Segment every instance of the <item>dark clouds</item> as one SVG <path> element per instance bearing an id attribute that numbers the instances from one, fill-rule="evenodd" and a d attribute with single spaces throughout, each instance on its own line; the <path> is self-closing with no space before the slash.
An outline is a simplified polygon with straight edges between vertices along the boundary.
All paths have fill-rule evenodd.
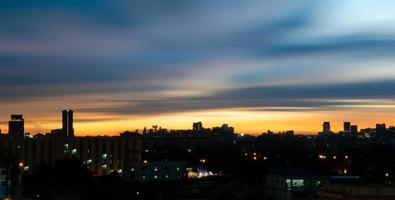
<path id="1" fill-rule="evenodd" d="M 387 80 L 389 81 L 368 82 L 326 85 L 271 86 L 237 89 L 222 92 L 212 95 L 201 97 L 177 98 L 169 98 L 152 100 L 148 99 L 134 100 L 121 100 L 117 101 L 124 103 L 120 106 L 114 106 L 98 108 L 83 109 L 82 111 L 110 113 L 114 113 L 124 115 L 134 114 L 145 115 L 182 112 L 187 111 L 195 111 L 209 109 L 215 109 L 238 108 L 253 111 L 298 111 L 321 110 L 327 110 L 336 109 L 337 106 L 343 107 L 360 105 L 363 106 L 378 103 L 373 100 L 381 100 L 379 99 L 389 100 L 394 99 L 395 95 L 392 88 L 395 88 L 395 80 Z M 359 101 L 361 100 L 371 100 L 369 101 Z"/>
<path id="2" fill-rule="evenodd" d="M 153 0 L 110 1 L 98 0 L 93 1 L 61 0 L 15 1 L 8 0 L 0 2 L 0 93 L 5 95 L 0 101 L 39 99 L 56 99 L 61 96 L 101 95 L 103 103 L 116 101 L 119 96 L 124 100 L 133 99 L 132 103 L 109 105 L 105 107 L 80 109 L 89 112 L 104 112 L 135 115 L 235 107 L 281 110 L 285 107 L 297 107 L 301 109 L 337 109 L 338 104 L 347 105 L 343 102 L 311 101 L 315 99 L 393 99 L 394 55 L 395 30 L 388 25 L 395 20 L 395 16 L 389 8 L 395 6 L 392 2 L 358 1 L 275 1 L 247 0 L 192 1 L 174 0 L 165 1 Z M 142 91 L 147 93 L 136 101 Z M 71 104 L 79 104 L 77 98 Z"/>

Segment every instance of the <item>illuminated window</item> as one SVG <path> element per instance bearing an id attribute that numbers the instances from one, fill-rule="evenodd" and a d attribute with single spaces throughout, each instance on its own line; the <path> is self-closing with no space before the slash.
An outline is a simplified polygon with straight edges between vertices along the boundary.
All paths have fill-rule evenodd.
<path id="1" fill-rule="evenodd" d="M 304 180 L 300 179 L 298 180 L 292 180 L 292 183 L 293 187 L 303 187 L 304 185 Z"/>

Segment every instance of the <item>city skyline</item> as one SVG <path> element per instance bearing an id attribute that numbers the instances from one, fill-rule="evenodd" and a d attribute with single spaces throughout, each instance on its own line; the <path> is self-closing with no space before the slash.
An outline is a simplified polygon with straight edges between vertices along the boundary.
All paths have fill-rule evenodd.
<path id="1" fill-rule="evenodd" d="M 395 114 L 395 102 L 394 93 L 395 81 L 394 54 L 395 30 L 391 25 L 395 20 L 392 1 L 355 0 L 345 1 L 338 0 L 328 1 L 253 0 L 249 1 L 221 0 L 214 2 L 208 0 L 192 1 L 171 0 L 163 3 L 157 0 L 149 1 L 126 1 L 122 0 L 85 2 L 74 0 L 49 1 L 45 0 L 31 2 L 6 0 L 0 4 L 0 70 L 0 127 L 5 133 L 9 114 L 22 113 L 26 120 L 26 130 L 33 133 L 45 132 L 59 127 L 60 119 L 57 111 L 62 108 L 72 108 L 77 112 L 75 128 L 77 134 L 116 134 L 122 130 L 139 129 L 156 124 L 173 129 L 188 129 L 192 122 L 201 121 L 209 127 L 225 123 L 232 124 L 238 132 L 258 134 L 266 130 L 280 131 L 290 129 L 300 133 L 315 133 L 320 130 L 322 121 L 332 121 L 334 130 L 340 130 L 344 121 L 351 121 L 362 127 L 371 127 L 378 123 L 392 124 Z"/>
<path id="2" fill-rule="evenodd" d="M 79 127 L 78 119 L 76 124 L 73 116 L 74 110 L 66 109 L 61 112 L 61 116 L 59 116 L 58 124 L 45 131 L 34 132 L 29 130 L 29 119 L 27 125 L 23 114 L 10 114 L 7 124 L 0 122 L 0 129 L 3 134 L 9 133 L 9 126 L 17 120 L 21 119 L 22 123 L 20 126 L 21 131 L 17 133 L 12 132 L 11 135 L 17 136 L 22 134 L 23 131 L 34 135 L 39 133 L 43 134 L 52 132 L 53 131 L 57 132 L 62 129 L 65 132 L 66 138 L 74 135 L 81 136 L 88 135 L 92 136 L 103 135 L 117 135 L 125 131 L 132 131 L 137 130 L 141 132 L 146 128 L 151 129 L 155 127 L 170 130 L 197 130 L 201 127 L 208 128 L 218 127 L 224 124 L 234 127 L 236 133 L 243 134 L 259 135 L 268 131 L 272 131 L 275 133 L 285 132 L 291 130 L 296 132 L 296 134 L 309 135 L 315 135 L 321 133 L 327 134 L 330 133 L 349 132 L 354 127 L 358 133 L 360 129 L 375 128 L 375 126 L 383 124 L 390 128 L 395 124 L 384 122 L 377 122 L 365 126 L 352 121 L 321 121 L 320 128 L 318 128 L 314 131 L 310 132 L 304 132 L 285 125 L 281 127 L 283 129 L 267 129 L 261 128 L 261 131 L 253 132 L 239 131 L 238 128 L 226 122 L 218 123 L 217 124 L 209 123 L 199 120 L 194 121 L 183 127 L 172 127 L 162 126 L 162 124 L 153 124 L 142 127 L 132 127 L 121 129 L 115 129 L 105 132 L 102 130 L 90 129 L 92 130 L 87 132 L 85 131 L 75 131 L 74 124 Z M 79 118 L 77 112 L 77 119 Z M 79 123 L 84 123 L 83 121 Z"/>

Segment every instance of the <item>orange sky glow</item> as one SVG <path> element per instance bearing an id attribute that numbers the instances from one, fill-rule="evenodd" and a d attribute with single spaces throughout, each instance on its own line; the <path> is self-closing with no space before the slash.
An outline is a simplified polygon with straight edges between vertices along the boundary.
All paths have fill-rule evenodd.
<path id="1" fill-rule="evenodd" d="M 303 134 L 314 134 L 321 131 L 321 126 L 323 121 L 331 121 L 333 131 L 338 131 L 342 130 L 343 121 L 350 121 L 354 124 L 359 125 L 359 128 L 374 127 L 376 123 L 386 123 L 391 126 L 394 123 L 390 120 L 395 118 L 395 114 L 379 109 L 369 109 L 361 110 L 353 109 L 342 111 L 299 111 L 295 112 L 267 111 L 247 111 L 240 109 L 216 109 L 193 112 L 170 113 L 164 114 L 155 114 L 151 116 L 132 116 L 128 115 L 118 116 L 109 114 L 85 113 L 81 113 L 75 110 L 75 121 L 74 126 L 76 135 L 115 135 L 126 130 L 141 130 L 145 127 L 149 128 L 153 125 L 157 125 L 163 128 L 172 129 L 190 129 L 193 122 L 202 121 L 205 127 L 210 127 L 219 126 L 225 123 L 235 127 L 236 132 L 257 135 L 269 130 L 276 131 L 294 130 L 298 133 Z M 37 133 L 45 133 L 57 128 L 61 127 L 61 114 L 53 112 L 45 114 L 41 113 L 28 113 L 24 114 L 26 132 Z M 2 122 L 1 127 L 3 133 L 7 132 L 7 124 L 8 116 L 1 115 Z"/>

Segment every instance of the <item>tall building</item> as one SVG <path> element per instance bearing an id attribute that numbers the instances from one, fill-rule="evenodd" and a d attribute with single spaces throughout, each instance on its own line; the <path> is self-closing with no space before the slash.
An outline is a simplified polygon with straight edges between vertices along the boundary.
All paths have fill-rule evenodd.
<path id="1" fill-rule="evenodd" d="M 193 130 L 195 131 L 199 131 L 203 130 L 202 122 L 195 122 L 197 123 L 193 123 Z"/>
<path id="2" fill-rule="evenodd" d="M 140 159 L 140 135 L 136 132 L 125 132 L 115 136 L 101 136 L 89 137 L 91 136 L 67 138 L 63 136 L 67 132 L 69 136 L 73 136 L 72 122 L 73 118 L 72 111 L 68 110 L 63 112 L 63 129 L 58 129 L 54 130 L 50 133 L 44 134 L 37 134 L 32 137 L 0 137 L 0 200 L 1 198 L 2 188 L 6 183 L 3 178 L 8 173 L 2 169 L 2 152 L 5 152 L 5 155 L 15 155 L 12 160 L 22 170 L 26 173 L 35 172 L 39 169 L 39 164 L 45 164 L 49 166 L 54 167 L 58 161 L 67 158 L 75 158 L 80 160 L 89 170 L 93 174 L 98 176 L 111 174 L 113 172 L 123 173 L 124 162 L 129 158 L 133 158 L 138 162 Z M 19 135 L 23 135 L 23 119 L 21 115 L 12 115 L 10 123 L 10 134 Z"/>
<path id="3" fill-rule="evenodd" d="M 384 124 L 376 124 L 376 136 L 377 138 L 381 138 L 382 139 L 386 134 L 386 124 L 382 123 Z"/>
<path id="4" fill-rule="evenodd" d="M 9 136 L 14 137 L 24 137 L 24 120 L 22 115 L 18 115 L 14 114 L 15 115 L 11 115 L 11 118 L 9 122 Z"/>
<path id="5" fill-rule="evenodd" d="M 352 137 L 353 135 L 353 137 L 358 135 L 358 126 L 356 125 L 352 125 L 351 128 L 351 133 L 350 131 L 351 135 Z"/>
<path id="6" fill-rule="evenodd" d="M 351 123 L 349 122 L 344 122 L 344 129 L 343 130 L 345 134 L 349 134 L 351 131 Z"/>
<path id="7" fill-rule="evenodd" d="M 65 137 L 65 138 L 69 139 L 74 137 L 73 119 L 73 111 L 71 110 L 63 110 L 62 113 L 62 127 L 63 133 Z"/>
<path id="8" fill-rule="evenodd" d="M 330 122 L 324 122 L 323 125 L 323 134 L 330 134 L 331 132 Z"/>

